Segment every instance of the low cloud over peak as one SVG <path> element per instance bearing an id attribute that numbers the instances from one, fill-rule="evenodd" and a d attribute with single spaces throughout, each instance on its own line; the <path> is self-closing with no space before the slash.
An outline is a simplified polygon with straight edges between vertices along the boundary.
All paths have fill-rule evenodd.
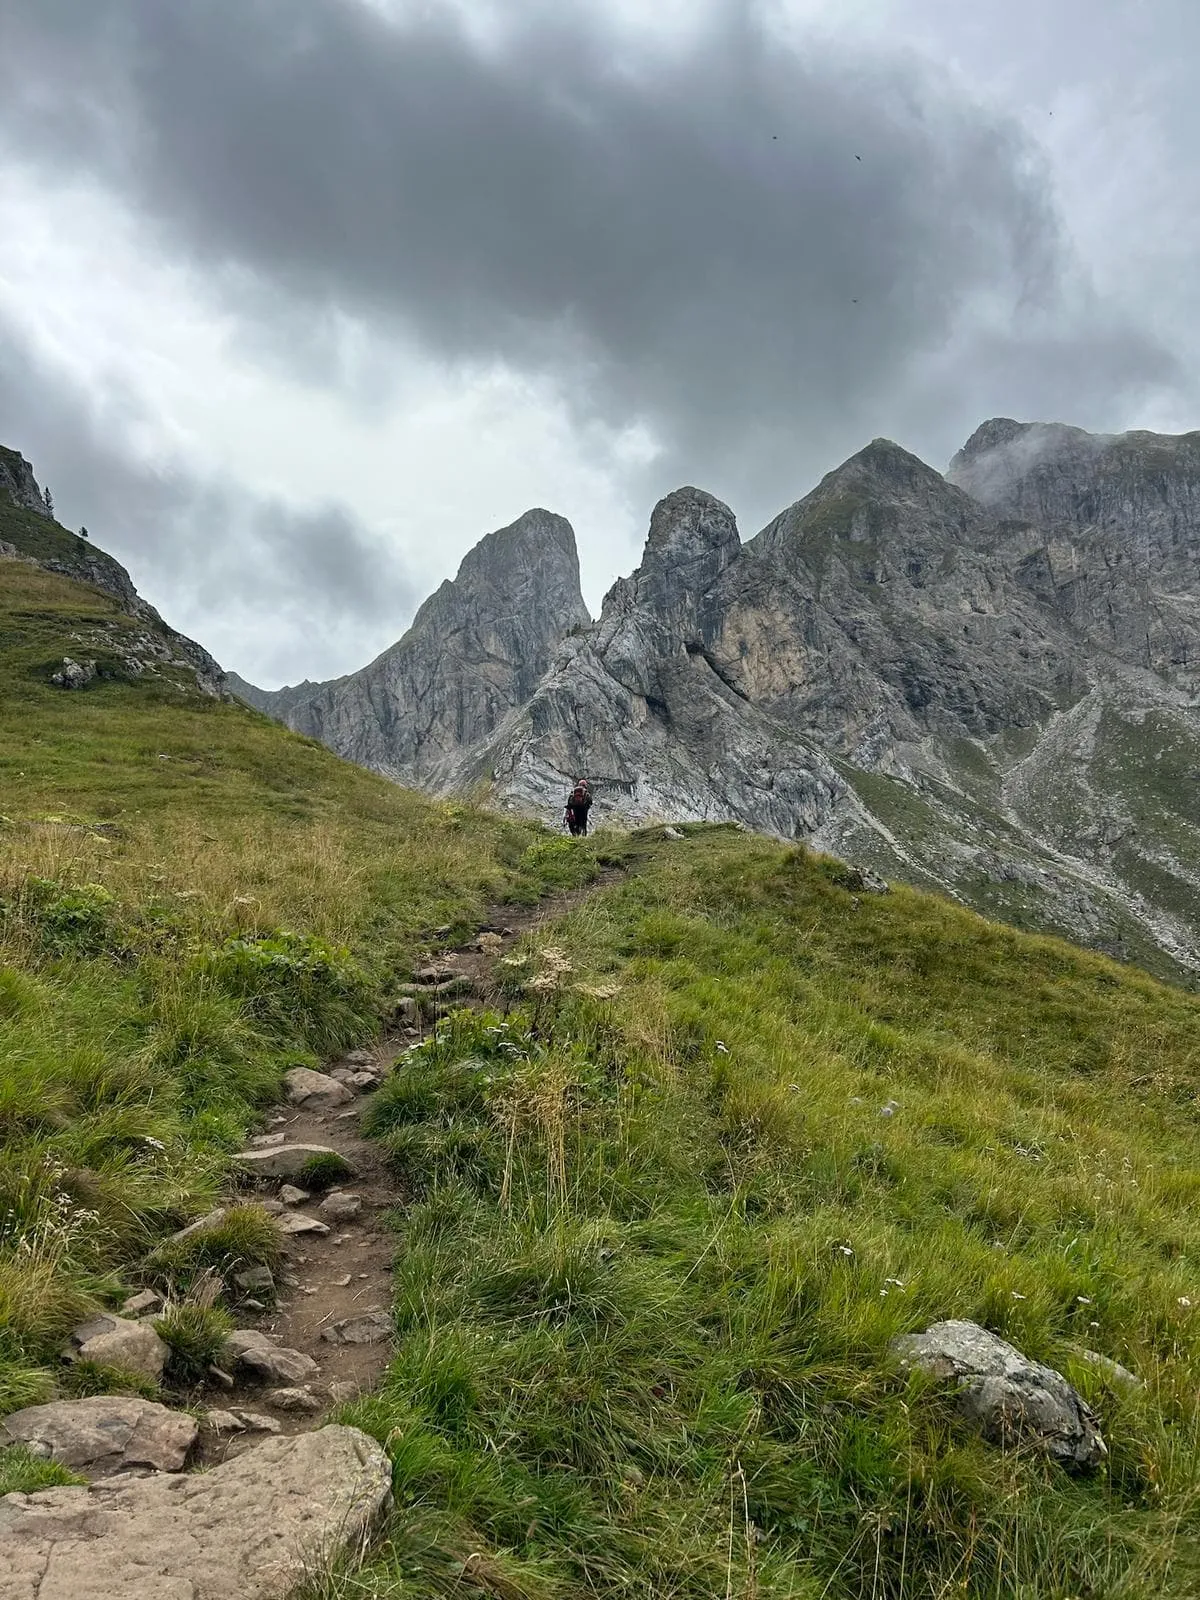
<path id="1" fill-rule="evenodd" d="M 643 506 L 677 481 L 700 481 L 735 503 L 746 525 L 763 520 L 872 434 L 889 433 L 940 462 L 986 413 L 1058 414 L 1094 426 L 1178 375 L 1162 343 L 1097 295 L 1065 239 L 1044 160 L 1022 127 L 939 67 L 884 39 L 869 45 L 793 29 L 783 39 L 754 0 L 714 5 L 684 32 L 659 31 L 652 45 L 581 6 L 509 5 L 484 28 L 468 25 L 472 6 L 385 6 L 357 0 L 207 0 L 203 6 L 163 6 L 159 0 L 26 0 L 0 62 L 0 131 L 21 159 L 52 175 L 84 173 L 142 216 L 162 250 L 214 276 L 229 268 L 261 285 L 253 315 L 283 332 L 335 309 L 454 368 L 484 371 L 498 364 L 550 389 L 578 432 L 638 426 L 655 447 L 627 466 L 623 491 Z M 295 339 L 305 383 L 313 381 L 310 344 Z M 557 505 L 583 528 L 584 507 Z"/>

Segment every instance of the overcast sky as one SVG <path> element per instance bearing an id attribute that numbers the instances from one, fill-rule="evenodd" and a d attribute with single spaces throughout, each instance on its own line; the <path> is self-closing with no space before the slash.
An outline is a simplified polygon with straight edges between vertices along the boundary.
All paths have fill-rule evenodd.
<path id="1" fill-rule="evenodd" d="M 577 529 L 588 604 L 636 562 L 654 499 L 688 481 L 728 499 L 747 536 L 875 434 L 892 437 L 940 467 L 985 416 L 1062 420 L 1097 429 L 1200 427 L 1200 96 L 1200 4 L 1191 0 L 457 0 L 0 0 L 0 440 L 30 456 L 64 519 L 125 561 L 143 593 L 229 667 L 266 686 L 353 670 L 401 634 L 416 606 L 482 534 L 537 504 L 565 514 Z"/>

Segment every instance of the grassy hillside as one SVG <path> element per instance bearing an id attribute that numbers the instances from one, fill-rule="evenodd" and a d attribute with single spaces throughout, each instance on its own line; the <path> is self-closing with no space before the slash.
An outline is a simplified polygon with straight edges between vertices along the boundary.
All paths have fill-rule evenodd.
<path id="1" fill-rule="evenodd" d="M 833 864 L 730 829 L 707 828 L 672 843 L 647 833 L 627 846 L 630 868 L 507 967 L 502 1013 L 451 1018 L 375 1098 L 370 1121 L 397 1178 L 396 1357 L 381 1388 L 345 1414 L 384 1440 L 395 1464 L 396 1511 L 382 1546 L 360 1570 L 319 1579 L 313 1593 L 379 1600 L 479 1591 L 507 1600 L 595 1596 L 1093 1600 L 1199 1594 L 1197 1371 L 1200 1342 L 1200 1157 L 1196 1104 L 1200 1000 L 1055 941 L 1027 936 L 915 891 L 856 895 Z M 400 791 L 245 709 L 118 670 L 125 616 L 101 593 L 8 561 L 0 581 L 0 1411 L 61 1390 L 122 1387 L 121 1373 L 62 1367 L 57 1354 L 74 1319 L 150 1277 L 184 1288 L 198 1271 L 268 1254 L 272 1235 L 246 1206 L 202 1260 L 154 1253 L 164 1236 L 206 1207 L 285 1068 L 372 1036 L 432 927 L 472 928 L 493 899 L 530 900 L 593 875 L 596 850 L 526 825 Z M 887 1353 L 893 1335 L 951 1316 L 974 1318 L 1067 1373 L 1098 1411 L 1110 1452 L 1105 1470 L 1073 1477 L 1034 1454 L 986 1445 L 964 1425 L 941 1385 L 897 1375 Z M 48 682 L 73 633 L 113 630 L 113 675 L 70 693 Z M 1143 1381 L 1128 1389 L 1083 1352 L 1119 1360 Z M 7 1460 L 0 1483 L 27 1483 L 27 1464 Z"/>
<path id="2" fill-rule="evenodd" d="M 188 691 L 188 676 L 123 677 L 120 642 L 135 625 L 101 592 L 15 561 L 0 562 L 0 1300 L 0 1410 L 41 1399 L 64 1380 L 56 1359 L 66 1331 L 91 1304 L 119 1301 L 160 1239 L 210 1204 L 227 1164 L 288 1067 L 376 1034 L 395 986 L 431 926 L 473 926 L 491 899 L 526 899 L 589 875 L 594 858 L 535 828 L 430 803 L 386 784 L 247 710 Z M 49 676 L 80 633 L 111 637 L 110 675 L 74 692 L 52 687 Z M 254 1214 L 230 1254 L 270 1248 Z M 119 1379 L 90 1373 L 85 1380 L 103 1387 Z"/>
<path id="3" fill-rule="evenodd" d="M 0 540 L 12 545 L 20 552 L 67 576 L 90 582 L 98 582 L 112 591 L 133 593 L 127 572 L 112 557 L 50 518 L 18 505 L 4 493 L 0 493 Z M 16 454 L 0 445 L 0 466 L 8 465 L 16 470 Z"/>
<path id="4" fill-rule="evenodd" d="M 498 1595 L 1138 1597 L 1197 1594 L 1197 1355 L 1200 1350 L 1200 1179 L 1196 1103 L 1200 1008 L 1194 998 L 1054 941 L 1025 936 L 908 889 L 877 898 L 839 887 L 837 866 L 727 829 L 643 846 L 638 872 L 594 897 L 512 975 L 521 1006 L 505 1018 L 458 1019 L 379 1095 L 372 1121 L 412 1202 L 397 1219 L 399 1355 L 381 1392 L 353 1414 L 392 1449 L 400 1507 L 390 1549 L 366 1573 L 324 1594 L 396 1596 L 455 1591 L 464 1580 Z M 1110 1453 L 1105 1471 L 1074 1477 L 1033 1454 L 986 1445 L 960 1421 L 943 1386 L 897 1375 L 887 1353 L 893 1336 L 951 1316 L 975 1319 L 1068 1374 L 1099 1413 Z M 1131 1391 L 1083 1355 L 1113 1357 L 1144 1380 Z"/>

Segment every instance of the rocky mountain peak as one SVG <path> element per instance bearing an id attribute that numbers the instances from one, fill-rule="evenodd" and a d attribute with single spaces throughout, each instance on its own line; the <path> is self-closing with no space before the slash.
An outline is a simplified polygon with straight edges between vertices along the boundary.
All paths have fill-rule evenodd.
<path id="1" fill-rule="evenodd" d="M 1010 443 L 1029 431 L 1033 424 L 1023 423 L 1007 417 L 997 417 L 986 420 L 975 430 L 951 462 L 951 471 L 958 469 L 971 460 Z"/>
<path id="2" fill-rule="evenodd" d="M 741 549 L 735 516 L 728 506 L 711 494 L 689 485 L 674 491 L 659 501 L 652 514 L 643 559 L 643 569 L 650 565 L 663 566 L 689 565 L 695 562 L 714 559 L 719 568 Z"/>
<path id="3" fill-rule="evenodd" d="M 332 682 L 264 692 L 239 680 L 236 689 L 241 698 L 354 760 L 394 777 L 436 788 L 461 751 L 488 736 L 513 707 L 529 700 L 566 635 L 590 621 L 581 593 L 576 538 L 567 519 L 536 507 L 480 540 L 463 559 L 454 580 L 446 580 L 422 605 L 405 635 L 367 667 Z"/>
<path id="4" fill-rule="evenodd" d="M 946 479 L 1003 516 L 1083 531 L 1119 531 L 1125 544 L 1136 529 L 1140 537 L 1166 534 L 1165 544 L 1195 544 L 1192 531 L 1200 504 L 1200 433 L 1165 435 L 1139 430 L 1118 434 L 1095 434 L 1060 423 L 1021 423 L 996 418 L 980 427 L 953 458 Z"/>
<path id="5" fill-rule="evenodd" d="M 883 575 L 875 566 L 876 557 L 906 562 L 912 557 L 985 541 L 991 520 L 971 498 L 918 458 L 890 440 L 878 438 L 827 475 L 811 493 L 782 513 L 751 542 L 755 551 L 794 567 L 823 569 L 830 559 L 842 559 L 854 546 L 854 561 L 870 566 L 872 583 Z"/>
<path id="6" fill-rule="evenodd" d="M 497 591 L 521 590 L 535 573 L 543 583 L 552 579 L 569 589 L 579 590 L 579 563 L 573 528 L 567 519 L 542 508 L 532 508 L 505 527 L 484 536 L 462 560 L 456 580 L 460 585 L 482 581 Z M 586 610 L 581 617 L 573 616 L 571 621 L 586 620 Z M 582 598 L 572 610 L 582 610 Z"/>
<path id="7" fill-rule="evenodd" d="M 877 492 L 941 494 L 944 490 L 944 477 L 919 458 L 891 440 L 879 436 L 824 478 L 816 493 L 824 489 L 855 488 Z"/>
<path id="8" fill-rule="evenodd" d="M 634 604 L 648 608 L 675 631 L 689 632 L 704 601 L 725 569 L 739 556 L 742 546 L 733 512 L 720 499 L 688 485 L 659 500 L 652 514 L 641 564 L 629 582 Z"/>

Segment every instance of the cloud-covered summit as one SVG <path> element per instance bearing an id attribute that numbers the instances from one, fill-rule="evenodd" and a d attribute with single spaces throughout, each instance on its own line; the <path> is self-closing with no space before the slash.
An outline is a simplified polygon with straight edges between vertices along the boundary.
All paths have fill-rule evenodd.
<path id="1" fill-rule="evenodd" d="M 500 19 L 477 6 L 365 4 L 365 0 L 209 0 L 197 7 L 151 0 L 17 0 L 0 57 L 0 133 L 13 157 L 48 182 L 95 185 L 137 216 L 159 252 L 192 268 L 294 384 L 338 389 L 345 379 L 336 344 L 316 336 L 331 313 L 459 374 L 515 373 L 565 413 L 579 451 L 626 429 L 642 442 L 612 469 L 637 509 L 679 481 L 701 481 L 737 503 L 745 523 L 762 520 L 872 433 L 888 433 L 941 460 L 985 413 L 1063 415 L 1092 426 L 1176 376 L 1173 358 L 1128 312 L 1103 301 L 1064 234 L 1045 159 L 1018 121 L 971 91 L 966 79 L 893 42 L 774 26 L 780 7 L 730 0 L 651 40 L 591 5 L 509 4 Z M 393 391 L 383 376 L 375 404 L 402 404 Z M 582 507 L 558 506 L 586 529 Z"/>

